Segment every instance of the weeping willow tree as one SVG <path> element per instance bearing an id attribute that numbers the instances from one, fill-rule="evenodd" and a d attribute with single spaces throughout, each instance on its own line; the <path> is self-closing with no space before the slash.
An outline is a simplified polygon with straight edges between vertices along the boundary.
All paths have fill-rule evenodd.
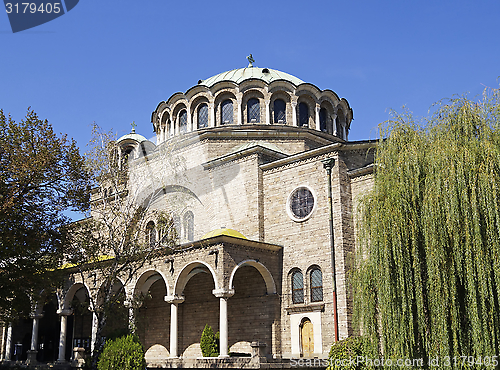
<path id="1" fill-rule="evenodd" d="M 423 122 L 416 123 L 410 113 L 398 114 L 384 126 L 376 156 L 376 171 L 373 191 L 362 200 L 360 210 L 360 222 L 361 248 L 354 280 L 356 314 L 363 332 L 371 341 L 370 355 L 388 358 L 423 359 L 424 368 L 437 357 L 442 368 L 448 360 L 452 368 L 468 367 L 483 368 L 485 356 L 500 356 L 500 90 L 486 91 L 480 102 L 474 102 L 464 97 L 454 99 L 438 105 L 434 114 Z M 465 360 L 458 356 L 470 356 Z"/>

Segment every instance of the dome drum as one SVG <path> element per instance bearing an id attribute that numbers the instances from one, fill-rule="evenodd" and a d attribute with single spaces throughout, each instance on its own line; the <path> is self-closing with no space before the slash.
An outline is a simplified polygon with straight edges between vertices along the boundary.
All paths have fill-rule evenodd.
<path id="1" fill-rule="evenodd" d="M 347 140 L 353 112 L 345 98 L 340 99 L 332 90 L 322 90 L 291 75 L 273 69 L 250 67 L 225 72 L 203 80 L 184 94 L 176 93 L 166 101 L 160 102 L 152 115 L 152 121 L 157 138 L 157 143 L 160 144 L 173 136 L 202 129 L 226 126 L 238 126 L 255 124 L 274 125 L 278 128 L 283 125 L 301 128 L 305 127 L 332 135 L 343 140 Z"/>

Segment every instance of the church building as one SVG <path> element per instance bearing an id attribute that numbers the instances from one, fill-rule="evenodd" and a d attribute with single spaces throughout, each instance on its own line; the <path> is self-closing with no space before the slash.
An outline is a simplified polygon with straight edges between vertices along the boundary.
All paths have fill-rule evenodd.
<path id="1" fill-rule="evenodd" d="M 153 241 L 160 239 L 154 209 L 171 211 L 179 238 L 180 248 L 167 256 L 143 267 L 134 280 L 123 287 L 128 297 L 140 291 L 149 297 L 135 315 L 142 322 L 137 331 L 145 350 L 148 367 L 208 367 L 211 360 L 217 361 L 218 367 L 277 368 L 298 358 L 327 358 L 332 343 L 356 333 L 352 324 L 352 291 L 348 279 L 356 248 L 356 211 L 359 199 L 373 186 L 374 141 L 348 141 L 353 113 L 348 101 L 331 90 L 322 90 L 313 84 L 281 71 L 253 66 L 251 58 L 251 65 L 203 79 L 184 93 L 176 93 L 158 104 L 150 116 L 156 138 L 149 140 L 134 131 L 118 139 L 118 144 L 131 160 L 131 182 L 167 190 L 169 202 L 161 197 L 154 201 L 144 226 L 145 235 Z M 15 343 L 24 342 L 24 349 L 37 352 L 37 360 L 74 361 L 77 348 L 89 349 L 94 334 L 92 314 L 76 319 L 71 302 L 94 293 L 84 284 L 74 278 L 54 304 L 52 315 L 47 308 L 35 314 L 29 322 L 4 331 L 3 358 L 13 360 Z M 206 323 L 220 333 L 220 355 L 218 359 L 201 359 L 200 338 Z M 173 156 L 181 170 L 178 176 L 167 176 L 166 164 Z M 41 358 L 41 346 L 46 351 L 50 334 L 52 355 Z M 183 201 L 171 208 L 171 198 L 179 193 Z M 47 319 L 58 324 L 51 335 Z M 97 205 L 100 196 L 94 193 L 93 202 Z M 29 333 L 28 340 L 15 332 Z"/>

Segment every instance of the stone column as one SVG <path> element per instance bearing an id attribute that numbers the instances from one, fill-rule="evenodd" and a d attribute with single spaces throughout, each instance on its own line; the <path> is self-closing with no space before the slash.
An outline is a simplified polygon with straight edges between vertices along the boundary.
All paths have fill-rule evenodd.
<path id="1" fill-rule="evenodd" d="M 229 357 L 228 352 L 228 324 L 227 303 L 227 299 L 234 295 L 234 289 L 216 289 L 212 291 L 215 296 L 220 299 L 220 322 L 219 326 L 220 338 L 220 358 L 225 358 Z"/>
<path id="2" fill-rule="evenodd" d="M 39 320 L 44 316 L 41 314 L 33 314 L 31 316 L 33 320 L 32 328 L 31 347 L 28 353 L 27 363 L 30 364 L 35 364 L 36 362 L 37 351 L 38 341 L 38 334 Z"/>
<path id="3" fill-rule="evenodd" d="M 214 103 L 210 103 L 209 106 L 209 112 L 210 118 L 209 127 L 214 127 L 216 126 L 215 121 L 215 116 L 216 118 L 215 111 L 215 105 Z"/>
<path id="4" fill-rule="evenodd" d="M 130 332 L 134 332 L 135 330 L 135 319 L 133 303 L 131 301 L 127 300 L 124 302 L 124 306 L 128 309 L 128 325 Z"/>
<path id="5" fill-rule="evenodd" d="M 271 124 L 272 121 L 272 117 L 270 117 L 270 100 L 265 100 L 265 124 Z"/>
<path id="6" fill-rule="evenodd" d="M 95 311 L 92 311 L 93 316 L 92 319 L 91 338 L 91 353 L 93 353 L 95 348 L 95 344 L 97 335 L 98 323 L 98 319 L 97 315 Z"/>
<path id="7" fill-rule="evenodd" d="M 336 134 L 336 119 L 337 115 L 334 113 L 335 114 L 331 115 L 331 132 L 328 131 L 328 126 L 327 128 L 327 132 L 334 135 Z"/>
<path id="8" fill-rule="evenodd" d="M 182 303 L 186 299 L 182 296 L 172 295 L 170 296 L 165 296 L 164 299 L 167 303 L 170 303 L 171 312 L 170 323 L 170 357 L 178 357 L 178 304 Z"/>
<path id="9" fill-rule="evenodd" d="M 292 124 L 293 126 L 297 126 L 298 125 L 297 120 L 297 111 L 296 106 L 297 108 L 297 103 L 295 102 L 291 102 L 292 112 Z"/>
<path id="10" fill-rule="evenodd" d="M 72 310 L 70 309 L 65 309 L 63 310 L 59 310 L 57 313 L 60 315 L 61 319 L 60 323 L 61 323 L 60 331 L 59 348 L 58 361 L 57 359 L 57 363 L 66 362 L 65 355 L 66 346 L 67 326 L 67 317 L 72 314 Z"/>
<path id="11" fill-rule="evenodd" d="M 316 105 L 315 110 L 315 122 L 316 130 L 321 131 L 320 122 L 320 106 L 318 105 Z"/>
<path id="12" fill-rule="evenodd" d="M 237 114 L 237 123 L 238 125 L 242 125 L 242 110 L 243 112 L 242 105 L 242 101 L 243 100 L 239 99 L 237 101 L 237 110 L 236 108 Z"/>
<path id="13" fill-rule="evenodd" d="M 12 323 L 9 323 L 6 336 L 5 358 L 6 361 L 10 361 L 11 360 L 12 342 Z"/>

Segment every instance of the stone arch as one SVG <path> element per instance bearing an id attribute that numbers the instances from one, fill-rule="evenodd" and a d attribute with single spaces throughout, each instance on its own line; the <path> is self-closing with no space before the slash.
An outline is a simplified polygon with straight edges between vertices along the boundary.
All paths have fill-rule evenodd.
<path id="1" fill-rule="evenodd" d="M 170 288 L 165 277 L 163 273 L 157 270 L 153 269 L 149 269 L 144 271 L 134 283 L 133 295 L 137 296 L 141 294 L 146 295 L 152 285 L 159 280 L 163 280 L 164 284 L 165 284 L 167 296 L 170 294 Z"/>
<path id="2" fill-rule="evenodd" d="M 251 266 L 257 269 L 263 278 L 266 285 L 266 289 L 268 294 L 276 294 L 276 285 L 274 280 L 269 270 L 261 263 L 255 260 L 246 260 L 241 262 L 235 267 L 231 273 L 229 282 L 229 286 L 233 289 L 234 276 L 237 270 L 243 266 Z"/>
<path id="3" fill-rule="evenodd" d="M 248 122 L 248 109 L 247 105 L 249 100 L 253 98 L 258 99 L 259 103 L 260 111 L 260 122 L 256 123 L 265 123 L 265 113 L 266 109 L 264 101 L 264 96 L 263 92 L 257 89 L 253 88 L 246 91 L 243 96 L 242 101 L 242 122 L 248 124 L 252 124 L 252 122 Z"/>
<path id="4" fill-rule="evenodd" d="M 237 111 L 238 113 L 238 102 L 236 96 L 232 90 L 224 89 L 217 93 L 215 97 L 215 126 L 223 126 L 222 121 L 221 123 L 222 117 L 222 104 L 229 99 L 232 103 L 233 111 L 233 120 L 232 125 L 237 124 L 238 120 Z"/>
<path id="5" fill-rule="evenodd" d="M 335 123 L 333 118 L 335 115 L 335 109 L 333 104 L 330 99 L 326 98 L 324 98 L 320 100 L 320 115 L 323 108 L 326 112 L 326 124 L 324 128 L 325 132 L 330 133 L 328 134 L 333 134 L 334 130 L 334 123 Z M 323 131 L 323 126 L 319 128 Z M 320 116 L 320 120 L 321 122 L 321 118 Z"/>
<path id="6" fill-rule="evenodd" d="M 316 100 L 313 94 L 311 94 L 307 91 L 303 91 L 298 97 L 296 109 L 297 109 L 296 114 L 298 127 L 299 126 L 311 128 L 316 128 L 315 119 Z M 308 109 L 308 113 L 307 124 L 302 124 L 301 119 L 301 104 L 305 104 Z"/>
<path id="7" fill-rule="evenodd" d="M 190 110 L 189 114 L 191 115 L 192 119 L 192 129 L 193 131 L 198 129 L 198 116 L 199 108 L 204 104 L 206 104 L 208 108 L 210 104 L 210 102 L 209 97 L 207 93 L 200 93 L 193 99 L 190 105 Z M 210 127 L 210 114 L 208 114 L 208 122 L 207 127 Z"/>
<path id="8" fill-rule="evenodd" d="M 91 291 L 87 285 L 83 283 L 74 283 L 68 290 L 64 295 L 63 300 L 60 304 L 60 308 L 63 310 L 70 309 L 71 307 L 71 302 L 72 302 L 75 295 L 79 290 L 83 288 L 86 289 L 87 293 L 90 298 L 90 293 Z"/>
<path id="9" fill-rule="evenodd" d="M 280 99 L 284 101 L 286 106 L 286 112 L 285 110 L 286 118 L 286 122 L 283 124 L 289 125 L 293 125 L 293 117 L 292 112 L 291 97 L 290 93 L 284 90 L 278 90 L 273 92 L 271 96 L 270 103 L 270 120 L 271 124 L 278 124 L 275 121 L 275 109 L 274 104 L 276 100 Z"/>
<path id="10" fill-rule="evenodd" d="M 181 296 L 186 285 L 191 278 L 198 273 L 205 272 L 205 271 L 196 270 L 206 268 L 207 268 L 211 274 L 214 282 L 215 290 L 220 288 L 218 280 L 214 270 L 210 265 L 205 262 L 197 260 L 189 263 L 184 266 L 177 277 L 174 286 L 174 294 Z"/>
<path id="11" fill-rule="evenodd" d="M 172 109 L 171 120 L 173 123 L 173 130 L 175 134 L 179 133 L 180 131 L 180 125 L 179 121 L 180 117 L 179 116 L 180 112 L 184 110 L 188 113 L 187 108 L 187 102 L 183 100 L 181 100 L 175 104 Z"/>

